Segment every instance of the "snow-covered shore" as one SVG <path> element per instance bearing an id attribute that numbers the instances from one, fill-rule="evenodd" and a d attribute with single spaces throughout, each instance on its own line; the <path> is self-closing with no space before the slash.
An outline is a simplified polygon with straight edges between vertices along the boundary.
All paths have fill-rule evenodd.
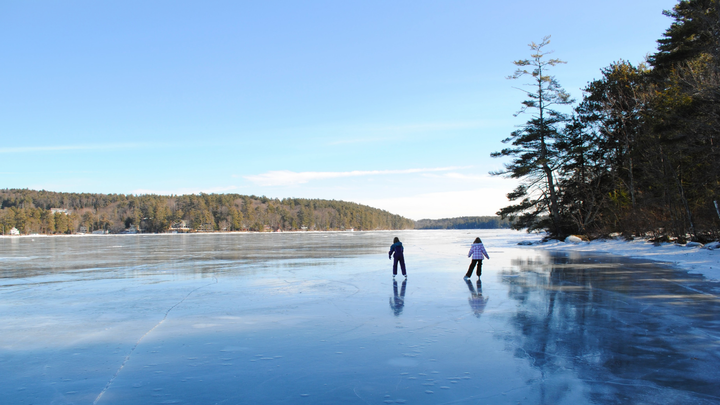
<path id="1" fill-rule="evenodd" d="M 576 243 L 557 241 L 541 243 L 543 234 L 530 234 L 521 239 L 525 242 L 533 242 L 532 247 L 560 251 L 597 252 L 602 252 L 629 257 L 645 259 L 667 263 L 679 268 L 703 275 L 708 279 L 715 281 L 720 281 L 720 249 L 710 249 L 699 246 L 687 246 L 670 243 L 662 243 L 658 244 L 642 239 L 627 241 L 621 238 Z"/>

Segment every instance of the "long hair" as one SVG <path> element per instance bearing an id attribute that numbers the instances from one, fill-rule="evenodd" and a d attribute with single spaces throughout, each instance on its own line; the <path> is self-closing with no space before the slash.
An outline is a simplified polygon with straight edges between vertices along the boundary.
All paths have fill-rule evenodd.
<path id="1" fill-rule="evenodd" d="M 482 243 L 481 239 L 478 237 L 477 236 L 473 243 L 475 244 L 480 243 Z"/>
<path id="2" fill-rule="evenodd" d="M 396 243 L 400 242 L 399 238 L 397 237 L 395 237 L 393 241 L 393 243 Z"/>

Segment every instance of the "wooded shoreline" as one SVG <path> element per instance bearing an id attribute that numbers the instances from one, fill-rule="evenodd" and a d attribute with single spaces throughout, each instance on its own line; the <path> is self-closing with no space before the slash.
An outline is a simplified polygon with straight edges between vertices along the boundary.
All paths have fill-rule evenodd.
<path id="1" fill-rule="evenodd" d="M 76 193 L 64 193 L 23 189 L 0 189 L 0 233 L 7 236 L 13 228 L 21 235 L 112 234 L 136 234 L 240 232 L 360 231 L 418 229 L 485 229 L 508 228 L 510 224 L 496 216 L 459 217 L 433 220 L 427 219 L 416 221 L 379 209 L 351 202 L 331 200 L 286 198 L 281 199 L 233 194 L 208 194 L 171 196 Z"/>
<path id="2" fill-rule="evenodd" d="M 174 195 L 170 196 L 78 193 L 63 193 L 22 189 L 0 189 L 0 224 L 5 235 L 14 227 L 21 234 L 60 234 L 89 233 L 99 231 L 116 234 L 123 233 L 209 232 L 222 231 L 254 231 L 258 232 L 279 231 L 315 230 L 331 231 L 355 230 L 414 229 L 414 221 L 379 209 L 350 202 L 330 200 L 286 198 L 281 200 L 262 197 L 233 194 Z"/>

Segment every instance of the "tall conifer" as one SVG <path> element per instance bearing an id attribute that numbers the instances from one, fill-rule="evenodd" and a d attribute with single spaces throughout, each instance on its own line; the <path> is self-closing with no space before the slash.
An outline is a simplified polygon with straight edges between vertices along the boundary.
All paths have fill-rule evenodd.
<path id="1" fill-rule="evenodd" d="M 532 229 L 547 228 L 556 236 L 562 233 L 560 212 L 555 174 L 558 153 L 555 142 L 559 137 L 561 126 L 568 121 L 567 116 L 555 109 L 559 106 L 573 104 L 570 96 L 548 72 L 550 68 L 567 62 L 546 58 L 551 52 L 543 49 L 550 43 L 550 37 L 546 36 L 539 44 L 533 42 L 529 46 L 532 52 L 529 59 L 518 60 L 513 63 L 519 68 L 508 79 L 517 79 L 528 76 L 532 78 L 527 84 L 532 90 L 526 91 L 527 99 L 522 102 L 522 107 L 516 115 L 530 112 L 531 118 L 519 129 L 513 132 L 502 143 L 511 143 L 512 147 L 493 153 L 492 157 L 513 157 L 511 163 L 505 164 L 505 170 L 491 173 L 524 180 L 521 185 L 507 195 L 510 201 L 521 201 L 517 204 L 503 208 L 498 213 L 502 218 L 513 218 L 515 227 Z M 544 221 L 549 215 L 550 223 Z"/>

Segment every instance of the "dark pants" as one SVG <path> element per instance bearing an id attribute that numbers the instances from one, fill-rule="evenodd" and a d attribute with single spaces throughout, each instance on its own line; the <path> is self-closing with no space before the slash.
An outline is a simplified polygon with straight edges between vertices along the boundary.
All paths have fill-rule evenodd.
<path id="1" fill-rule="evenodd" d="M 404 256 L 398 256 L 396 253 L 394 256 L 393 271 L 393 275 L 397 275 L 397 267 L 399 261 L 401 267 L 402 275 L 406 275 L 406 268 L 404 260 Z"/>
<path id="2" fill-rule="evenodd" d="M 474 269 L 477 264 L 477 276 L 480 277 L 482 272 L 482 260 L 480 259 L 473 259 L 465 276 L 466 277 L 471 277 Z"/>

